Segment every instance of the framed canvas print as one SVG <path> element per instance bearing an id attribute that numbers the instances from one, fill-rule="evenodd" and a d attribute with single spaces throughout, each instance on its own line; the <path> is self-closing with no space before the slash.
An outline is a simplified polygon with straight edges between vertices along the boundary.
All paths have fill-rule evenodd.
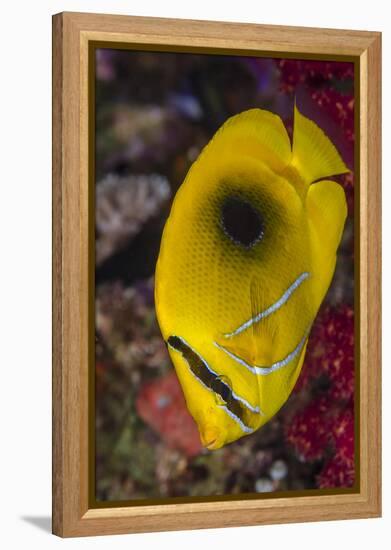
<path id="1" fill-rule="evenodd" d="M 380 361 L 380 90 L 381 38 L 378 32 L 301 28 L 71 13 L 61 13 L 53 17 L 53 531 L 60 537 L 370 517 L 381 515 Z"/>

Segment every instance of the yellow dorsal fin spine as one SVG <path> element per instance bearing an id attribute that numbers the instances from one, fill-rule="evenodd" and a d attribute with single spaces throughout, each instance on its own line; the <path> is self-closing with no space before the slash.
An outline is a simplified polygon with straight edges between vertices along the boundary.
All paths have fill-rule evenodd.
<path id="1" fill-rule="evenodd" d="M 345 173 L 349 171 L 337 150 L 325 133 L 312 121 L 301 114 L 295 104 L 294 111 L 294 124 L 292 154 L 292 164 L 300 174 L 307 185 L 322 178 Z"/>

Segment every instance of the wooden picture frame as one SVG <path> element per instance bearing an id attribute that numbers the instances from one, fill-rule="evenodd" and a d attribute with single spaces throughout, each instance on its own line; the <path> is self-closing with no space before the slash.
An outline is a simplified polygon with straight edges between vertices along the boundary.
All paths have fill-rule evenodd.
<path id="1" fill-rule="evenodd" d="M 381 85 L 381 34 L 376 32 L 288 27 L 73 13 L 61 13 L 53 17 L 53 533 L 62 537 L 295 522 L 375 517 L 381 514 L 381 381 L 380 372 L 381 334 L 380 311 L 381 151 L 380 101 Z M 91 507 L 89 498 L 93 479 L 89 463 L 89 417 L 93 401 L 89 380 L 89 366 L 92 360 L 90 330 L 93 253 L 89 245 L 89 236 L 94 226 L 89 160 L 94 147 L 89 106 L 91 99 L 89 86 L 91 45 L 104 42 L 137 44 L 140 48 L 182 49 L 232 50 L 250 53 L 265 52 L 293 55 L 345 56 L 355 61 L 359 80 L 359 243 L 358 254 L 359 280 L 359 343 L 357 347 L 360 381 L 358 406 L 359 438 L 359 486 L 355 492 L 288 497 L 177 503 L 115 507 Z"/>

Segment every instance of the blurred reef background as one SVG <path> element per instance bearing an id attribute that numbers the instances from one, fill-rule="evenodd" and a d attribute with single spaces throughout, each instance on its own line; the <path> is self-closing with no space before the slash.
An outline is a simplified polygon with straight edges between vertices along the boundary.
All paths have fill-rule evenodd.
<path id="1" fill-rule="evenodd" d="M 354 68 L 352 63 L 130 51 L 99 49 L 96 54 L 96 479 L 96 500 L 101 501 L 186 497 L 326 488 L 351 487 L 354 483 L 354 234 L 353 229 L 354 189 Z M 232 115 L 253 107 L 267 109 L 280 115 L 291 133 L 294 100 L 302 112 L 322 127 L 341 153 L 352 173 L 336 178 L 344 187 L 349 205 L 349 215 L 340 249 L 334 279 L 311 332 L 305 363 L 294 391 L 280 412 L 260 430 L 217 451 L 202 450 L 196 425 L 187 411 L 182 393 L 157 324 L 154 307 L 154 272 L 162 231 L 173 198 L 193 161 L 223 122 Z"/>

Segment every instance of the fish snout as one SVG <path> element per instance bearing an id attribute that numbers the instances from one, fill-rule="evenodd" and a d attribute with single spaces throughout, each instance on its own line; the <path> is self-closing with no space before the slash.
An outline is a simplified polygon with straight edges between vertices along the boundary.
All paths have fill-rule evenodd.
<path id="1" fill-rule="evenodd" d="M 220 448 L 224 443 L 224 439 L 222 436 L 221 428 L 220 428 L 213 424 L 209 423 L 203 426 L 199 426 L 199 430 L 201 442 L 203 446 L 209 450 L 214 450 Z"/>

